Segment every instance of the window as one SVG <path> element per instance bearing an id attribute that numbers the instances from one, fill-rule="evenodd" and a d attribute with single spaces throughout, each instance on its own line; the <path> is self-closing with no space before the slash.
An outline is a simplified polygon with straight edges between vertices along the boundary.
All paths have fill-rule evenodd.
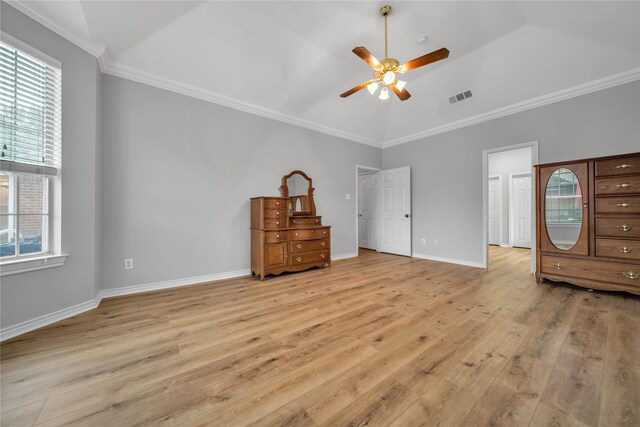
<path id="1" fill-rule="evenodd" d="M 61 162 L 61 70 L 58 62 L 3 33 L 0 45 L 0 260 L 4 267 L 16 261 L 50 256 L 59 252 L 59 237 L 56 233 L 60 225 L 52 222 L 54 217 L 59 219 L 59 215 L 50 215 L 51 207 L 60 205 L 54 204 L 52 198 L 59 197 Z"/>

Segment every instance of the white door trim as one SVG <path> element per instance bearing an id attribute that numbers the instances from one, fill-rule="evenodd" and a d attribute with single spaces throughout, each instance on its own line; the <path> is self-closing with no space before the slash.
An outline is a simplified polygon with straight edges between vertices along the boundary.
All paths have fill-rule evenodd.
<path id="1" fill-rule="evenodd" d="M 359 169 L 371 171 L 371 173 L 376 173 L 381 171 L 381 169 L 373 167 L 361 165 L 355 165 L 355 201 L 356 199 L 355 208 L 355 245 L 353 253 L 356 257 L 359 252 L 359 180 Z M 380 217 L 379 200 L 378 196 L 376 207 L 376 220 L 377 222 L 376 227 L 379 232 Z M 379 253 L 380 249 L 380 239 L 378 238 L 376 242 L 376 249 Z M 379 197 L 380 184 L 380 180 L 378 179 L 378 185 L 377 194 Z"/>
<path id="2" fill-rule="evenodd" d="M 532 177 L 535 176 L 533 166 L 538 163 L 538 140 L 534 141 L 496 148 L 492 149 L 484 150 L 482 154 L 483 170 L 482 180 L 483 186 L 483 243 L 483 259 L 482 264 L 483 268 L 488 268 L 488 253 L 489 249 L 488 240 L 488 159 L 489 154 L 522 148 L 531 147 L 532 149 L 531 159 L 532 165 L 530 173 Z M 532 226 L 531 271 L 535 273 L 536 245 L 536 236 L 535 232 L 536 216 L 535 202 L 536 186 L 535 179 L 532 179 L 532 199 L 531 203 L 532 213 Z"/>
<path id="3" fill-rule="evenodd" d="M 488 180 L 496 179 L 498 182 L 499 196 L 500 194 L 499 201 L 499 210 L 498 208 L 499 225 L 500 225 L 497 233 L 498 235 L 498 245 L 502 247 L 502 227 L 503 223 L 502 214 L 502 204 L 503 200 L 502 193 L 502 175 L 489 175 Z"/>
<path id="4" fill-rule="evenodd" d="M 513 247 L 513 209 L 512 205 L 513 195 L 513 178 L 518 177 L 527 177 L 527 176 L 532 178 L 532 193 L 533 191 L 533 178 L 531 172 L 523 172 L 519 173 L 508 174 L 509 183 L 509 202 L 508 207 L 509 235 L 509 247 Z M 532 235 L 532 247 L 533 245 L 533 237 L 535 233 L 535 224 L 532 228 L 534 229 Z M 535 206 L 532 206 L 532 211 L 535 210 Z M 533 217 L 532 220 L 533 223 Z"/>

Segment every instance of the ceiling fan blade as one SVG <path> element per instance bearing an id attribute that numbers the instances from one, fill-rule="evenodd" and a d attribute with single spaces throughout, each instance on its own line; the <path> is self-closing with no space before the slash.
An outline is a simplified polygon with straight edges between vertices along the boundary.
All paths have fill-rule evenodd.
<path id="1" fill-rule="evenodd" d="M 413 69 L 418 68 L 431 63 L 447 58 L 449 55 L 449 50 L 446 48 L 443 48 L 409 61 L 402 65 L 401 68 L 405 72 Z"/>
<path id="2" fill-rule="evenodd" d="M 411 97 L 411 94 L 404 88 L 401 90 L 398 89 L 395 84 L 390 85 L 391 88 L 401 101 L 405 101 Z"/>
<path id="3" fill-rule="evenodd" d="M 356 86 L 349 90 L 341 94 L 340 97 L 344 98 L 349 96 L 363 89 L 369 85 L 370 84 L 377 81 L 377 79 L 373 79 Z"/>
<path id="4" fill-rule="evenodd" d="M 352 51 L 358 56 L 362 59 L 374 69 L 377 70 L 381 70 L 383 67 L 381 63 L 364 47 L 355 47 Z"/>

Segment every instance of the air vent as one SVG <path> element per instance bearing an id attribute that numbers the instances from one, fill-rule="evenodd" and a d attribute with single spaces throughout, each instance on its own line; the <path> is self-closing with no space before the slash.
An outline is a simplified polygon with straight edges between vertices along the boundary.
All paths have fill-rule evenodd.
<path id="1" fill-rule="evenodd" d="M 449 96 L 449 101 L 452 105 L 458 102 L 463 101 L 473 96 L 471 90 L 468 90 L 450 97 Z"/>

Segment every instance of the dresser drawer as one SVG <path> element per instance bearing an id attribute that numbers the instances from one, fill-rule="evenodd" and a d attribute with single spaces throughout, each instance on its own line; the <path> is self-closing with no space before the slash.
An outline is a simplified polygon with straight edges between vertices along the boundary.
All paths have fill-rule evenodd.
<path id="1" fill-rule="evenodd" d="M 595 175 L 599 177 L 600 176 L 627 175 L 625 174 L 640 174 L 640 155 L 635 155 L 621 158 L 605 160 L 600 160 L 595 162 Z"/>
<path id="2" fill-rule="evenodd" d="M 287 227 L 287 223 L 286 218 L 282 218 L 284 219 L 264 219 L 264 229 L 267 230 L 282 229 L 286 229 Z"/>
<path id="3" fill-rule="evenodd" d="M 291 227 L 295 228 L 296 227 L 304 227 L 317 225 L 321 225 L 321 216 L 309 217 L 297 217 L 293 216 L 295 217 L 290 217 L 289 221 Z"/>
<path id="4" fill-rule="evenodd" d="M 632 193 L 640 193 L 640 175 L 636 176 L 626 177 L 605 178 L 595 179 L 595 189 L 596 195 L 606 195 L 610 194 L 612 195 Z"/>
<path id="5" fill-rule="evenodd" d="M 298 229 L 294 229 L 290 230 L 289 235 L 289 240 L 304 240 L 325 238 L 330 236 L 330 227 L 320 227 L 322 228 Z"/>
<path id="6" fill-rule="evenodd" d="M 321 250 L 323 251 L 305 252 L 306 253 L 291 254 L 289 258 L 291 265 L 300 265 L 310 263 L 314 263 L 326 261 L 327 263 L 330 259 L 330 250 Z"/>
<path id="7" fill-rule="evenodd" d="M 279 219 L 286 220 L 287 214 L 286 208 L 285 210 L 268 209 L 270 210 L 264 210 L 264 218 L 277 219 Z"/>
<path id="8" fill-rule="evenodd" d="M 640 261 L 640 240 L 605 239 L 596 239 L 596 256 L 603 257 L 608 257 L 624 259 L 631 261 Z"/>
<path id="9" fill-rule="evenodd" d="M 269 232 L 265 232 L 265 242 L 268 243 L 276 243 L 280 242 L 287 241 L 287 237 L 288 235 L 287 231 L 273 231 Z"/>
<path id="10" fill-rule="evenodd" d="M 265 198 L 264 201 L 264 208 L 268 210 L 275 209 L 282 209 L 286 210 L 287 206 L 286 205 L 286 199 L 282 198 Z"/>
<path id="11" fill-rule="evenodd" d="M 596 218 L 596 236 L 622 237 L 635 238 L 640 238 L 640 217 L 632 218 L 623 218 Z"/>
<path id="12" fill-rule="evenodd" d="M 618 196 L 614 197 L 596 197 L 596 213 L 610 213 L 635 214 L 640 213 L 640 196 L 627 196 L 621 197 Z"/>
<path id="13" fill-rule="evenodd" d="M 312 240 L 304 241 L 290 242 L 290 248 L 289 252 L 292 253 L 306 252 L 310 251 L 321 250 L 330 248 L 330 239 L 321 239 L 319 240 Z"/>
<path id="14" fill-rule="evenodd" d="M 600 261 L 596 261 L 592 259 L 567 258 L 541 255 L 542 261 L 542 273 L 564 276 L 568 278 L 579 278 L 589 280 L 599 281 L 608 284 L 617 284 L 634 286 L 640 288 L 640 265 L 623 263 Z"/>

